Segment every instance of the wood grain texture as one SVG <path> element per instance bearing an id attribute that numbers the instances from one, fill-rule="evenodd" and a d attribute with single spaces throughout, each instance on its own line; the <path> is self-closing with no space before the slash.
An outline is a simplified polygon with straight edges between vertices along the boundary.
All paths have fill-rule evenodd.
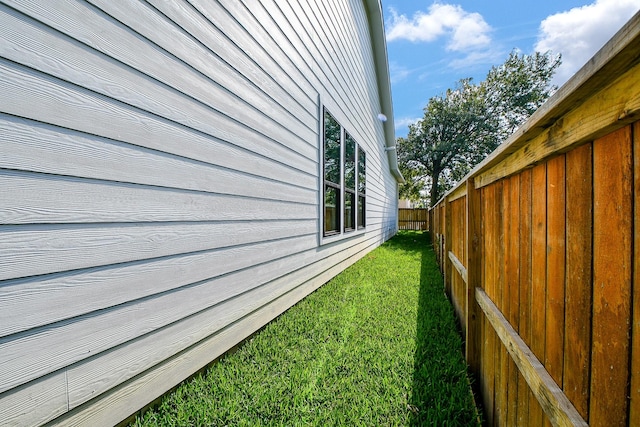
<path id="1" fill-rule="evenodd" d="M 544 140 L 548 137 L 542 135 L 555 125 L 562 125 L 562 117 L 584 105 L 586 100 L 595 105 L 615 98 L 615 93 L 608 92 L 616 78 L 624 74 L 628 77 L 637 78 L 638 72 L 628 73 L 637 65 L 637 53 L 640 46 L 640 14 L 636 14 L 597 52 L 595 56 L 564 85 L 515 132 L 492 153 L 464 177 L 452 191 L 463 184 L 469 178 L 479 179 L 478 186 L 480 187 L 510 174 L 518 172 L 517 168 L 510 168 L 510 172 L 497 173 L 492 176 L 478 177 L 489 171 L 497 171 L 500 164 L 517 153 L 515 157 L 524 158 L 531 149 L 528 145 L 532 140 Z M 623 105 L 618 104 L 617 116 L 613 114 L 610 128 L 602 129 L 600 134 L 585 138 L 584 142 L 615 130 L 620 127 L 637 120 L 637 110 L 625 109 Z M 629 93 L 631 101 L 637 106 L 638 95 Z M 570 149 L 565 146 L 561 151 Z M 610 94 L 614 98 L 607 98 Z M 547 154 L 554 154 L 553 150 Z M 483 183 L 484 177 L 488 180 Z"/>
<path id="2" fill-rule="evenodd" d="M 451 203 L 452 202 L 466 196 L 467 192 L 467 190 L 466 186 L 461 186 L 459 187 L 458 187 L 448 195 L 448 199 Z"/>
<path id="3" fill-rule="evenodd" d="M 509 195 L 511 206 L 511 210 L 509 214 L 509 228 L 505 232 L 509 237 L 509 245 L 505 245 L 505 252 L 507 255 L 505 261 L 505 278 L 509 293 L 509 321 L 516 330 L 519 330 L 520 300 L 520 213 L 520 176 L 516 175 L 510 178 L 511 182 L 511 191 Z M 513 425 L 517 425 L 518 421 L 518 386 L 519 374 L 518 369 L 512 359 L 509 359 L 509 380 L 508 401 L 509 415 L 507 419 L 507 424 Z"/>
<path id="4" fill-rule="evenodd" d="M 496 185 L 491 185 L 482 189 L 483 253 L 483 289 L 491 298 L 495 298 L 497 270 L 496 259 L 497 232 L 496 221 Z M 495 333 L 485 315 L 484 320 L 482 339 L 482 363 L 483 367 L 482 374 L 482 396 L 485 414 L 489 425 L 494 425 L 496 380 L 496 370 L 495 359 L 497 343 Z"/>
<path id="5" fill-rule="evenodd" d="M 313 40 L 308 40 L 306 45 L 301 39 L 306 33 L 305 29 L 300 27 L 298 32 L 292 26 L 298 24 L 300 18 L 288 19 L 283 12 L 272 2 L 263 2 L 250 8 L 245 5 L 236 2 L 223 0 L 219 3 L 227 10 L 228 14 L 235 17 L 243 24 L 245 32 L 256 41 L 270 41 L 264 45 L 271 56 L 286 64 L 291 63 L 294 69 L 310 71 L 299 76 L 309 83 L 310 87 L 316 87 L 316 84 L 327 84 L 322 80 L 319 58 L 313 58 L 318 52 Z M 198 5 L 198 9 L 207 9 L 206 3 L 201 0 L 190 0 L 191 3 Z M 279 27 L 281 31 L 272 31 Z"/>
<path id="6" fill-rule="evenodd" d="M 496 273 L 494 287 L 494 300 L 501 311 L 505 310 L 506 297 L 505 288 L 505 255 L 504 251 L 505 233 L 505 192 L 509 192 L 507 188 L 508 180 L 502 180 L 494 183 L 496 190 L 495 207 L 494 209 L 496 233 L 495 258 Z M 505 423 L 507 410 L 507 354 L 505 349 L 496 336 L 494 350 L 493 354 L 495 366 L 495 389 L 494 393 L 495 397 L 494 422 L 497 426 Z"/>
<path id="7" fill-rule="evenodd" d="M 547 232 L 546 243 L 547 247 L 546 296 L 545 348 L 544 361 L 545 368 L 561 388 L 563 384 L 565 319 L 565 296 L 566 232 L 566 199 L 565 156 L 561 155 L 550 160 L 547 164 Z"/>
<path id="8" fill-rule="evenodd" d="M 638 234 L 638 168 L 637 117 L 640 112 L 638 48 L 640 44 L 640 13 L 636 15 L 567 86 L 504 144 L 465 178 L 467 190 L 472 179 L 474 188 L 482 188 L 483 278 L 487 297 L 513 326 L 512 314 L 521 339 L 539 359 L 558 388 L 563 388 L 566 396 L 582 419 L 593 425 L 634 425 L 640 422 L 640 376 L 636 368 L 640 353 L 639 322 L 635 308 L 639 303 L 636 282 Z M 488 379 L 479 386 L 486 401 L 488 425 L 550 425 L 556 422 L 549 415 L 548 401 L 534 398 L 540 392 L 534 387 L 530 388 L 521 374 L 515 377 L 517 401 L 513 400 L 511 362 L 505 361 L 500 349 L 491 346 L 491 326 L 485 322 L 481 327 L 481 373 Z M 484 199 L 496 197 L 495 183 L 502 183 L 504 192 L 502 196 L 505 212 L 513 211 L 513 199 L 506 192 L 512 192 L 514 178 L 520 179 L 518 212 L 495 218 L 496 204 Z M 516 266 L 512 267 L 509 250 L 514 233 L 518 233 L 519 255 Z M 512 268 L 517 269 L 519 287 L 515 295 L 510 295 Z M 443 200 L 462 194 L 463 185 L 459 183 Z M 519 216 L 519 230 L 511 231 L 511 219 Z M 500 242 L 501 226 L 505 232 L 504 246 Z"/>
<path id="9" fill-rule="evenodd" d="M 634 180 L 633 187 L 634 212 L 633 263 L 632 314 L 633 312 L 631 344 L 632 349 L 631 358 L 630 399 L 629 425 L 640 425 L 640 308 L 640 265 L 640 258 L 639 254 L 640 248 L 640 122 L 636 122 L 633 127 Z"/>
<path id="10" fill-rule="evenodd" d="M 476 298 L 486 317 L 515 362 L 547 415 L 552 421 L 554 425 L 571 426 L 587 426 L 588 424 L 583 420 L 557 384 L 553 380 L 542 364 L 531 350 L 524 342 L 484 291 L 476 289 Z"/>
<path id="11" fill-rule="evenodd" d="M 519 258 L 520 244 L 520 175 L 515 175 L 509 179 L 509 192 L 505 194 L 508 199 L 508 209 L 505 203 L 505 242 L 504 246 L 505 258 L 505 297 L 507 301 L 505 308 L 508 320 L 515 330 L 519 330 L 520 268 Z M 511 358 L 508 358 L 507 414 L 506 425 L 518 425 L 518 381 L 519 373 L 517 367 Z"/>
<path id="12" fill-rule="evenodd" d="M 429 213 L 428 209 L 418 209 L 398 208 L 398 225 L 400 230 L 427 230 L 429 226 Z"/>
<path id="13" fill-rule="evenodd" d="M 464 282 L 468 281 L 466 268 L 462 265 L 461 261 L 455 256 L 453 252 L 450 251 L 448 255 L 450 260 L 451 261 L 453 266 L 457 272 L 462 278 Z"/>
<path id="14" fill-rule="evenodd" d="M 564 364 L 566 367 L 563 378 L 563 390 L 584 419 L 588 419 L 589 381 L 591 337 L 592 278 L 593 198 L 593 181 L 592 144 L 587 144 L 566 153 L 566 280 Z"/>
<path id="15" fill-rule="evenodd" d="M 443 275 L 445 292 L 451 299 L 452 275 L 452 264 L 448 255 L 451 251 L 452 247 L 452 210 L 452 204 L 445 202 L 444 206 L 445 212 L 445 226 L 444 249 L 443 253 L 444 269 Z"/>
<path id="16" fill-rule="evenodd" d="M 590 423 L 594 425 L 626 425 L 628 421 L 628 391 L 630 351 L 632 248 L 632 160 L 631 127 L 626 127 L 593 142 L 594 205 L 593 278 L 593 337 L 591 366 Z"/>
<path id="17" fill-rule="evenodd" d="M 531 263 L 531 349 L 539 360 L 544 360 L 546 329 L 546 241 L 547 228 L 546 217 L 547 211 L 546 206 L 547 202 L 546 192 L 547 188 L 546 179 L 546 164 L 542 164 L 535 167 L 532 172 L 532 218 Z M 535 400 L 530 402 L 529 415 L 532 427 L 542 425 L 543 415 Z"/>
<path id="18" fill-rule="evenodd" d="M 611 84 L 616 77 L 626 73 L 637 64 L 637 53 L 640 46 L 640 15 L 636 14 L 605 45 L 586 65 L 581 69 L 547 102 L 542 106 L 515 132 L 502 144 L 458 183 L 459 187 L 467 179 L 475 177 L 493 168 L 525 146 L 530 141 L 546 131 L 557 122 L 559 118 L 583 104 L 586 99 Z M 620 116 L 621 122 L 615 128 L 635 120 L 633 116 L 629 116 L 626 111 L 620 110 Z M 507 175 L 500 175 L 497 179 Z M 512 173 L 518 172 L 514 169 Z"/>
<path id="19" fill-rule="evenodd" d="M 532 276 L 531 252 L 532 232 L 532 169 L 523 171 L 519 174 L 520 182 L 520 214 L 519 218 L 520 234 L 519 257 L 520 268 L 519 281 L 519 303 L 518 332 L 520 336 L 527 345 L 531 347 L 532 327 L 531 317 L 532 303 L 532 288 L 531 284 Z M 527 384 L 523 377 L 519 375 L 518 388 L 518 425 L 527 425 L 529 418 L 529 404 L 532 397 Z"/>
<path id="20" fill-rule="evenodd" d="M 613 131 L 626 123 L 631 123 L 637 119 L 637 115 L 640 111 L 640 64 L 616 79 L 617 76 L 611 76 L 615 81 L 600 91 L 593 94 L 579 106 L 566 113 L 563 117 L 546 130 L 532 139 L 514 153 L 495 166 L 481 173 L 475 178 L 478 186 L 483 186 L 537 163 L 549 156 L 558 153 L 564 152 L 575 146 L 605 135 Z"/>
<path id="21" fill-rule="evenodd" d="M 481 192 L 473 187 L 473 181 L 469 179 L 466 183 L 466 234 L 465 238 L 466 244 L 466 251 L 467 283 L 465 297 L 467 310 L 466 319 L 465 357 L 470 370 L 477 378 L 480 373 L 481 359 L 481 324 L 483 320 L 475 299 L 475 287 L 482 287 L 482 263 L 481 252 L 482 248 L 481 219 Z"/>

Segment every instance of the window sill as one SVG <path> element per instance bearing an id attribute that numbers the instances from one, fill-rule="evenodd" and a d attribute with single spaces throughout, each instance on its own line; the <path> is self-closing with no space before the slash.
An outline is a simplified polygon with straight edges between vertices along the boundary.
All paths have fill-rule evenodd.
<path id="1" fill-rule="evenodd" d="M 327 235 L 324 235 L 322 231 L 320 234 L 320 246 L 329 244 L 349 239 L 356 237 L 361 236 L 366 233 L 366 228 L 360 228 L 358 229 L 353 229 L 340 233 L 335 233 Z"/>

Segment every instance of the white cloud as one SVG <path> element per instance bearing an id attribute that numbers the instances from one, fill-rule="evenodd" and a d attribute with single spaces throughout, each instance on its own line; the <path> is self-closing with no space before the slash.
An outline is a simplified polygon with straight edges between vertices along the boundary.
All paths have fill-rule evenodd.
<path id="1" fill-rule="evenodd" d="M 449 39 L 446 46 L 449 51 L 466 51 L 472 49 L 486 47 L 491 43 L 490 33 L 492 29 L 480 14 L 467 12 L 461 6 L 448 4 L 434 3 L 429 8 L 427 13 L 418 10 L 410 20 L 404 15 L 399 15 L 395 10 L 391 9 L 391 18 L 387 23 L 387 41 L 402 40 L 408 40 L 412 42 L 430 42 L 445 36 Z"/>
<path id="2" fill-rule="evenodd" d="M 453 58 L 449 63 L 449 67 L 456 70 L 469 68 L 479 64 L 485 64 L 492 65 L 501 60 L 504 55 L 503 51 L 495 49 L 490 49 L 488 50 L 471 52 L 460 58 Z"/>
<path id="3" fill-rule="evenodd" d="M 394 124 L 396 131 L 403 128 L 407 127 L 412 124 L 416 123 L 417 121 L 421 119 L 421 117 L 401 117 L 403 118 L 398 118 L 394 119 Z"/>
<path id="4" fill-rule="evenodd" d="M 392 84 L 402 81 L 408 77 L 412 72 L 412 71 L 396 62 L 390 61 L 389 63 L 390 79 Z"/>
<path id="5" fill-rule="evenodd" d="M 594 3 L 549 16 L 541 22 L 538 40 L 535 46 L 536 51 L 545 52 L 549 50 L 562 54 L 562 65 L 558 68 L 553 84 L 561 85 L 580 69 L 640 8 L 640 0 L 596 0 Z"/>

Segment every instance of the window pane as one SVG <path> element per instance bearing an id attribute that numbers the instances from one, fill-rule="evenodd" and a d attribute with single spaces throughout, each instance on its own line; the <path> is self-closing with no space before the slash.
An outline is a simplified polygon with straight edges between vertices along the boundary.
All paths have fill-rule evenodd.
<path id="1" fill-rule="evenodd" d="M 358 228 L 364 228 L 366 224 L 365 221 L 366 204 L 366 200 L 365 197 L 358 197 Z"/>
<path id="2" fill-rule="evenodd" d="M 341 128 L 338 122 L 329 113 L 325 111 L 324 118 L 324 180 L 337 184 L 340 184 L 340 140 Z"/>
<path id="3" fill-rule="evenodd" d="M 346 134 L 345 139 L 345 163 L 344 167 L 345 179 L 345 188 L 355 190 L 356 172 L 355 167 L 356 169 L 355 156 L 356 144 L 354 140 L 350 135 Z"/>
<path id="4" fill-rule="evenodd" d="M 325 235 L 339 232 L 339 189 L 329 186 L 325 186 L 324 215 L 324 233 Z"/>
<path id="5" fill-rule="evenodd" d="M 356 197 L 355 193 L 349 192 L 345 192 L 344 218 L 345 224 L 345 230 L 353 230 L 355 227 L 355 213 Z"/>
<path id="6" fill-rule="evenodd" d="M 362 149 L 358 148 L 358 193 L 365 193 L 366 183 L 366 164 L 365 153 Z"/>

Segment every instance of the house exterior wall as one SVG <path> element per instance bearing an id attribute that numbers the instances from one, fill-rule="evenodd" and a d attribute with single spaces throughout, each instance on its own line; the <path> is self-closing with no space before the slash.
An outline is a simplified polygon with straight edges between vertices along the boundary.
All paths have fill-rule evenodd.
<path id="1" fill-rule="evenodd" d="M 52 421 L 64 424 L 109 425 L 122 420 L 215 359 L 394 234 L 397 229 L 397 171 L 394 175 L 394 153 L 385 152 L 393 122 L 378 121 L 378 113 L 392 114 L 381 100 L 388 85 L 380 76 L 380 49 L 373 46 L 371 28 L 381 29 L 379 2 L 350 0 L 330 2 L 264 0 L 257 2 L 187 0 L 177 1 L 48 0 L 41 2 L 4 0 L 0 2 L 0 360 L 0 419 L 10 425 L 38 425 Z M 321 225 L 322 111 L 326 107 L 367 153 L 367 224 L 364 232 L 323 240 Z"/>

